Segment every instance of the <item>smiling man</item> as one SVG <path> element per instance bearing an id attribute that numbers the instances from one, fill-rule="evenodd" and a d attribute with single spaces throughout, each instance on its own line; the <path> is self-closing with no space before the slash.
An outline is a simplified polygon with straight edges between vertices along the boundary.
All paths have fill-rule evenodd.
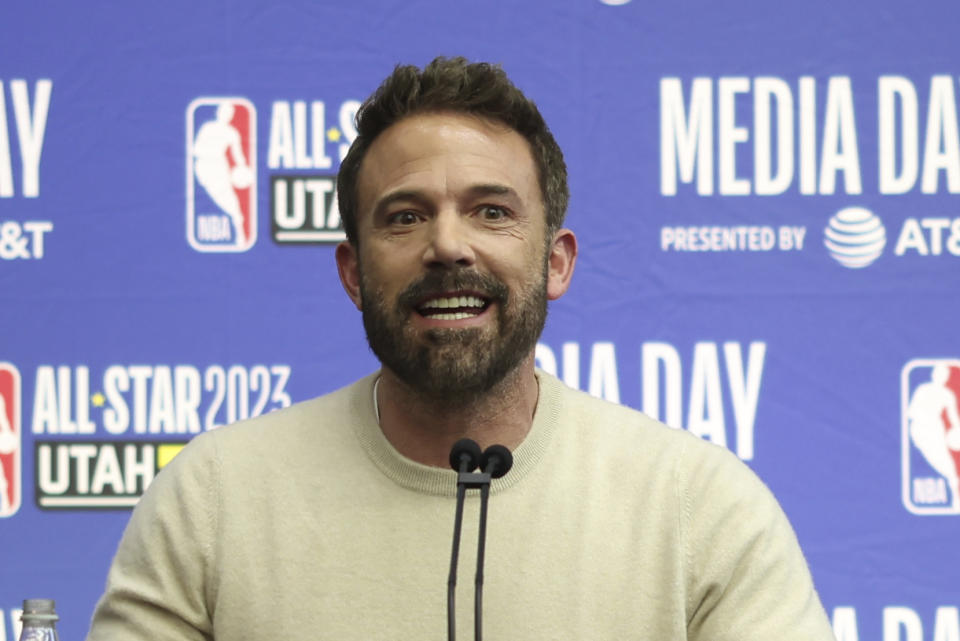
<path id="1" fill-rule="evenodd" d="M 532 354 L 545 322 L 547 299 L 559 298 L 567 289 L 577 255 L 573 232 L 548 224 L 537 166 L 529 143 L 517 132 L 499 121 L 438 105 L 417 110 L 372 138 L 356 175 L 350 172 L 363 147 L 346 158 L 340 193 L 356 193 L 344 215 L 351 238 L 337 248 L 337 261 L 344 288 L 361 311 L 371 348 L 383 365 L 377 388 L 382 431 L 401 454 L 430 465 L 446 466 L 452 443 L 464 436 L 485 444 L 500 442 L 512 448 L 520 444 L 530 427 L 539 394 Z"/>
<path id="2" fill-rule="evenodd" d="M 423 69 L 399 66 L 357 113 L 357 138 L 341 166 L 337 193 L 348 239 L 335 250 L 339 275 L 350 300 L 360 309 L 371 348 L 382 363 L 380 371 L 334 393 L 197 437 L 155 480 L 135 511 L 118 551 L 88 639 L 310 639 L 416 641 L 443 638 L 446 625 L 446 581 L 457 479 L 447 462 L 452 444 L 464 437 L 514 450 L 511 473 L 492 482 L 483 627 L 490 639 L 598 641 L 827 641 L 833 636 L 793 533 L 775 499 L 751 471 L 727 451 L 625 408 L 581 394 L 534 367 L 534 348 L 546 319 L 547 302 L 565 294 L 578 256 L 575 235 L 562 226 L 568 198 L 564 158 L 537 109 L 496 66 L 439 58 Z M 460 584 L 472 573 L 476 510 L 467 509 Z M 460 639 L 474 626 L 471 598 L 460 598 L 457 619 Z"/>

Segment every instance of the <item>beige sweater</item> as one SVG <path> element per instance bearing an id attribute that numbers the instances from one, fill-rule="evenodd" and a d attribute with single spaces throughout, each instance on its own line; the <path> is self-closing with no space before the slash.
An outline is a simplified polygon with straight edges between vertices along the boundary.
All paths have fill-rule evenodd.
<path id="1" fill-rule="evenodd" d="M 371 376 L 335 393 L 197 437 L 156 479 L 134 512 L 111 569 L 107 589 L 96 610 L 88 640 L 120 641 L 183 639 L 317 641 L 441 641 L 446 638 L 446 588 L 454 511 L 455 472 L 417 464 L 399 455 L 382 436 L 374 415 Z M 490 641 L 673 641 L 829 641 L 833 636 L 793 532 L 772 495 L 748 468 L 724 449 L 663 426 L 634 411 L 574 391 L 539 371 L 540 395 L 532 431 L 516 451 L 513 471 L 493 483 L 489 515 L 484 598 L 484 637 Z M 466 505 L 457 599 L 458 640 L 473 639 L 473 591 L 478 499 Z"/>

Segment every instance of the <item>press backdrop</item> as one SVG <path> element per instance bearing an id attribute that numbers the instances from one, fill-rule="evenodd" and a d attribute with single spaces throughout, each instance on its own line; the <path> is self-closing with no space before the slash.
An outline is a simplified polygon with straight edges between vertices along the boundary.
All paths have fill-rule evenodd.
<path id="1" fill-rule="evenodd" d="M 4 3 L 0 13 L 0 474 L 0 641 L 14 638 L 16 609 L 24 597 L 57 598 L 63 639 L 82 639 L 130 508 L 155 474 L 195 433 L 333 390 L 375 369 L 357 314 L 337 281 L 332 247 L 342 237 L 332 189 L 358 104 L 398 62 L 423 64 L 440 53 L 498 62 L 539 105 L 567 156 L 572 195 L 568 224 L 580 238 L 580 257 L 571 291 L 552 306 L 537 362 L 573 386 L 644 411 L 731 449 L 769 483 L 794 525 L 840 640 L 960 640 L 960 503 L 955 490 L 960 461 L 960 302 L 960 144 L 958 140 L 959 6 L 954 2 L 716 2 L 664 3 L 587 0 L 462 3 L 435 0 L 253 3 L 168 1 L 161 3 Z"/>

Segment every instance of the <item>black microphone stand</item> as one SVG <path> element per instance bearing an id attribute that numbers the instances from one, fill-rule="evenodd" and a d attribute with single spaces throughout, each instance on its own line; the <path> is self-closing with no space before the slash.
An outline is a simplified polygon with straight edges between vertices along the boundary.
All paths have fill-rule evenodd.
<path id="1" fill-rule="evenodd" d="M 455 641 L 455 590 L 464 501 L 467 489 L 479 489 L 481 494 L 476 574 L 475 579 L 475 641 L 482 641 L 482 594 L 487 512 L 490 486 L 492 478 L 500 478 L 510 470 L 513 460 L 510 451 L 502 445 L 492 445 L 480 455 L 478 445 L 470 439 L 463 439 L 455 444 L 450 455 L 451 466 L 458 471 L 457 488 L 457 498 L 450 572 L 448 579 L 448 641 Z M 483 471 L 479 473 L 472 472 L 479 465 Z"/>
<path id="2" fill-rule="evenodd" d="M 447 610 L 448 614 L 448 641 L 455 641 L 455 590 L 457 578 L 457 567 L 461 535 L 463 512 L 466 490 L 483 486 L 483 477 L 486 477 L 486 486 L 489 487 L 490 479 L 489 475 L 473 473 L 480 463 L 481 451 L 477 443 L 469 439 L 462 439 L 453 446 L 450 455 L 450 461 L 452 468 L 458 472 L 457 487 L 457 498 L 450 570 L 448 578 Z"/>

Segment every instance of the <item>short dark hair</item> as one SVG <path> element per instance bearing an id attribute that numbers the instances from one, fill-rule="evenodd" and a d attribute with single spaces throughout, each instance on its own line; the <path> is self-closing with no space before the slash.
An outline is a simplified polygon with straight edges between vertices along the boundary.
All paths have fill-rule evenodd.
<path id="1" fill-rule="evenodd" d="M 503 123 L 527 140 L 536 163 L 549 236 L 562 226 L 569 198 L 566 167 L 561 150 L 536 106 L 509 79 L 500 66 L 487 63 L 471 63 L 461 57 L 450 58 L 438 57 L 421 70 L 411 65 L 398 65 L 393 72 L 361 106 L 356 115 L 356 137 L 340 166 L 337 182 L 339 210 L 348 240 L 357 245 L 357 184 L 361 163 L 373 141 L 385 130 L 406 117 L 419 113 L 451 111 L 467 113 Z"/>

